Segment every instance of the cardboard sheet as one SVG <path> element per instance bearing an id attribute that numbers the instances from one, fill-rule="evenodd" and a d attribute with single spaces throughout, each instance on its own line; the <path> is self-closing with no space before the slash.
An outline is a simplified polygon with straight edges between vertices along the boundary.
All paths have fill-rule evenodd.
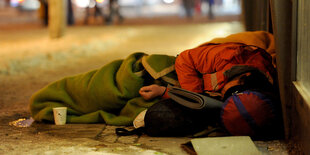
<path id="1" fill-rule="evenodd" d="M 191 140 L 193 146 L 195 150 L 198 155 L 258 155 L 262 154 L 258 150 L 253 142 L 250 137 L 246 136 L 234 136 L 230 137 L 216 137 L 200 138 L 196 138 Z"/>

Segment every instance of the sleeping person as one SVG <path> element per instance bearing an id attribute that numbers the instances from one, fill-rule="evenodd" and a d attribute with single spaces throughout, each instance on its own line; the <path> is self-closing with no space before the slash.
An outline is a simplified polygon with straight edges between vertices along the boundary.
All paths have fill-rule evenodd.
<path id="1" fill-rule="evenodd" d="M 144 53 L 133 53 L 126 58 L 121 60 L 116 60 L 98 69 L 77 75 L 63 78 L 48 85 L 37 92 L 31 97 L 30 106 L 31 115 L 37 121 L 50 122 L 54 121 L 52 108 L 57 107 L 67 107 L 67 123 L 105 123 L 111 125 L 131 125 L 138 114 L 147 109 L 162 98 L 169 98 L 167 85 L 179 86 L 190 91 L 209 94 L 211 96 L 219 97 L 223 100 L 231 95 L 232 90 L 243 84 L 246 77 L 252 77 L 257 74 L 272 85 L 276 79 L 274 79 L 275 70 L 272 59 L 270 55 L 274 55 L 274 43 L 272 34 L 262 31 L 256 31 L 254 32 L 245 32 L 234 34 L 224 38 L 217 38 L 201 45 L 195 48 L 184 51 L 178 57 L 158 54 L 150 55 Z"/>

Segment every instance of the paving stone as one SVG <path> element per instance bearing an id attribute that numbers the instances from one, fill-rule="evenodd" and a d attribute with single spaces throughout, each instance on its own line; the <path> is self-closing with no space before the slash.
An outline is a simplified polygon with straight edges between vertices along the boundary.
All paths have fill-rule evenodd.
<path id="1" fill-rule="evenodd" d="M 138 141 L 139 137 L 137 135 L 134 135 L 130 136 L 122 136 L 117 139 L 118 144 L 119 143 L 128 144 L 136 144 Z"/>
<path id="2" fill-rule="evenodd" d="M 137 143 L 141 144 L 142 146 L 143 147 L 160 151 L 161 152 L 163 152 L 174 155 L 187 155 L 187 154 L 180 146 L 180 145 L 189 141 L 190 141 L 190 138 L 184 137 L 151 137 L 144 135 L 142 136 L 141 136 Z"/>
<path id="3" fill-rule="evenodd" d="M 107 142 L 111 143 L 115 143 L 116 142 L 118 137 L 115 135 L 111 135 L 113 134 L 109 135 L 104 135 L 99 138 L 98 137 L 98 141 Z"/>
<path id="4" fill-rule="evenodd" d="M 96 138 L 102 131 L 106 125 L 104 124 L 72 124 L 60 125 L 42 124 L 33 125 L 35 126 L 33 127 L 36 128 L 37 132 L 41 134 L 46 134 L 50 136 L 54 136 L 64 138 L 70 138 L 68 139 L 75 138 Z"/>
<path id="5" fill-rule="evenodd" d="M 116 126 L 106 125 L 102 133 L 102 135 L 114 133 L 115 135 L 115 129 L 117 128 L 124 127 L 122 126 Z"/>
<path id="6" fill-rule="evenodd" d="M 116 142 L 118 137 L 115 133 L 115 130 L 116 126 L 112 126 L 106 125 L 100 134 L 98 135 L 97 140 L 103 142 L 114 143 Z"/>

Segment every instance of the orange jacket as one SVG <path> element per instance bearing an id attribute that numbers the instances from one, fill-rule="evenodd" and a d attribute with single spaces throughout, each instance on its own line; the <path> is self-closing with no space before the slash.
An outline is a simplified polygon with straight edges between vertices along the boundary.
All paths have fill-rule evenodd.
<path id="1" fill-rule="evenodd" d="M 271 56 L 264 50 L 258 47 L 254 46 L 247 45 L 242 43 L 231 43 L 213 44 L 214 43 L 207 44 L 191 49 L 185 51 L 180 54 L 177 58 L 175 63 L 175 67 L 178 77 L 179 82 L 181 87 L 190 91 L 201 93 L 205 91 L 209 91 L 213 92 L 221 90 L 231 76 L 239 74 L 234 72 L 242 71 L 255 68 L 259 70 L 264 73 L 271 83 L 273 81 L 272 77 L 274 70 L 272 63 Z"/>
<path id="2" fill-rule="evenodd" d="M 259 47 L 263 49 L 272 56 L 273 65 L 276 67 L 276 63 L 275 59 L 276 55 L 275 50 L 275 42 L 273 34 L 270 33 L 265 31 L 245 31 L 247 32 L 243 32 L 232 34 L 228 36 L 221 38 L 215 38 L 207 42 L 202 44 L 203 45 L 211 43 L 221 43 L 232 42 L 243 43 L 247 45 L 253 45 Z"/>

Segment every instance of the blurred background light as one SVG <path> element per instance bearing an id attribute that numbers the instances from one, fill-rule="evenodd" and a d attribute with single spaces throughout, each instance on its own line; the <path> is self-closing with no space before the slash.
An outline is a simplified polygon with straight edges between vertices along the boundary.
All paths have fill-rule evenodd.
<path id="1" fill-rule="evenodd" d="M 183 22 L 183 19 L 187 19 L 186 10 L 181 0 L 118 0 L 120 14 L 126 19 L 125 23 L 136 24 L 147 22 L 154 23 L 153 19 L 170 22 L 176 21 Z M 45 24 L 46 19 L 45 12 L 47 5 L 39 0 L 0 0 L 0 30 L 3 27 L 7 28 L 11 27 L 10 24 L 17 25 L 34 25 L 39 26 Z M 207 0 L 197 0 L 197 5 L 193 6 L 190 10 L 194 22 L 206 22 L 220 20 L 239 20 L 241 13 L 241 0 L 213 0 L 212 11 L 215 19 L 209 19 L 209 6 Z M 109 16 L 109 0 L 72 0 L 72 19 L 74 20 L 74 24 L 79 25 L 85 25 L 85 20 L 89 18 L 89 24 L 106 24 L 103 18 L 98 18 L 98 10 L 102 12 L 103 16 Z M 55 0 L 47 0 L 51 2 Z M 69 0 L 61 0 L 65 2 Z M 115 24 L 118 22 L 115 19 Z"/>
<path id="2" fill-rule="evenodd" d="M 103 3 L 105 1 L 103 0 L 96 0 L 97 3 Z"/>
<path id="3" fill-rule="evenodd" d="M 164 3 L 170 4 L 174 2 L 174 0 L 163 0 Z"/>
<path id="4" fill-rule="evenodd" d="M 10 0 L 10 5 L 13 7 L 19 7 L 19 9 L 27 11 L 37 10 L 40 6 L 40 2 L 37 0 Z"/>
<path id="5" fill-rule="evenodd" d="M 88 6 L 89 6 L 90 2 L 90 0 L 75 0 L 74 3 L 79 7 L 84 8 Z"/>
<path id="6" fill-rule="evenodd" d="M 11 6 L 13 7 L 17 7 L 19 4 L 19 0 L 11 0 L 10 3 Z"/>

